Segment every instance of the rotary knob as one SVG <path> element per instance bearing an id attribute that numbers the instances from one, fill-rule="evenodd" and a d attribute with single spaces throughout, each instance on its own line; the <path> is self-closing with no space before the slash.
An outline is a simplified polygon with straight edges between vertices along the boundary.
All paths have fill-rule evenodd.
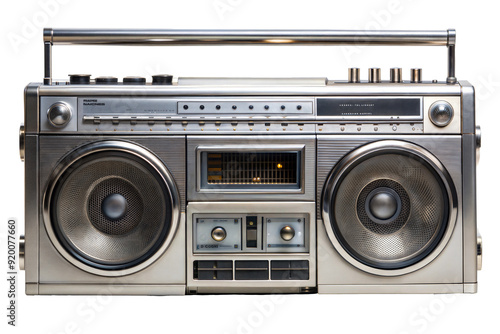
<path id="1" fill-rule="evenodd" d="M 369 82 L 372 83 L 380 83 L 381 81 L 381 72 L 380 68 L 370 68 L 369 71 Z"/>
<path id="2" fill-rule="evenodd" d="M 359 68 L 349 68 L 348 71 L 348 82 L 353 83 L 359 83 L 360 81 L 360 72 Z"/>
<path id="3" fill-rule="evenodd" d="M 429 117 L 433 124 L 439 127 L 444 127 L 450 123 L 453 118 L 454 111 L 452 106 L 448 102 L 444 101 L 436 101 L 430 108 Z"/>
<path id="4" fill-rule="evenodd" d="M 157 75 L 153 75 L 152 78 L 152 84 L 155 85 L 172 85 L 173 76 L 168 74 L 161 74 Z"/>
<path id="5" fill-rule="evenodd" d="M 400 83 L 403 81 L 402 78 L 402 69 L 400 68 L 391 68 L 390 71 L 390 79 L 392 83 Z"/>
<path id="6" fill-rule="evenodd" d="M 67 104 L 63 102 L 56 102 L 50 106 L 47 112 L 47 117 L 52 126 L 57 127 L 62 127 L 66 126 L 71 119 L 72 115 L 71 107 Z"/>
<path id="7" fill-rule="evenodd" d="M 144 77 L 134 76 L 123 77 L 123 84 L 128 85 L 144 85 L 146 84 L 146 80 Z"/>
<path id="8" fill-rule="evenodd" d="M 411 82 L 414 83 L 421 83 L 422 81 L 422 72 L 421 68 L 412 68 L 411 71 Z"/>
<path id="9" fill-rule="evenodd" d="M 226 232 L 224 228 L 219 226 L 214 228 L 211 233 L 211 237 L 216 241 L 218 242 L 223 241 L 226 237 Z"/>
<path id="10" fill-rule="evenodd" d="M 280 234 L 281 238 L 285 241 L 289 241 L 293 239 L 295 235 L 295 231 L 292 227 L 287 225 L 281 229 Z"/>

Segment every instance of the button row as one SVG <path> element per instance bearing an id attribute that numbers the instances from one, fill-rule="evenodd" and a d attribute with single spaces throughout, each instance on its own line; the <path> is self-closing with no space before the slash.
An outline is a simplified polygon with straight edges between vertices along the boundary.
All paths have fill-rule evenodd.
<path id="1" fill-rule="evenodd" d="M 369 68 L 368 77 L 369 77 L 368 82 L 373 83 L 381 83 L 381 72 L 380 68 Z M 390 82 L 395 83 L 399 83 L 403 82 L 402 75 L 402 68 L 390 68 Z M 357 83 L 361 82 L 360 77 L 360 68 L 348 68 L 348 82 L 353 83 Z M 412 68 L 410 74 L 411 72 L 411 83 L 418 83 L 422 82 L 422 70 L 419 68 Z"/>
<path id="2" fill-rule="evenodd" d="M 152 75 L 152 85 L 172 85 L 173 76 L 166 74 L 161 74 L 159 75 Z M 70 80 L 69 79 L 70 84 L 90 84 L 91 74 L 69 74 Z M 146 78 L 137 76 L 129 76 L 124 78 L 123 79 L 123 85 L 146 85 Z M 109 85 L 118 84 L 118 78 L 110 76 L 102 76 L 95 78 L 95 83 L 102 85 Z"/>

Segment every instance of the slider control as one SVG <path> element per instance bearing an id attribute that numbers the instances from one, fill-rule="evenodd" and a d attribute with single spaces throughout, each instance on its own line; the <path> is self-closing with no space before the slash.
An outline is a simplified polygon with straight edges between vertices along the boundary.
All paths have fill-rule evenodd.
<path id="1" fill-rule="evenodd" d="M 247 216 L 246 219 L 246 247 L 249 248 L 257 248 L 257 216 Z"/>

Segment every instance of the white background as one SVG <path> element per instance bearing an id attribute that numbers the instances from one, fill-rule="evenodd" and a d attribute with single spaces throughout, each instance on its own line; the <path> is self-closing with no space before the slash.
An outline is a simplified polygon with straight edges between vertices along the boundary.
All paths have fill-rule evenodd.
<path id="1" fill-rule="evenodd" d="M 23 227 L 23 166 L 18 157 L 18 128 L 23 119 L 23 89 L 28 82 L 41 82 L 43 74 L 42 28 L 91 28 L 306 29 L 457 29 L 457 78 L 471 81 L 476 87 L 477 119 L 483 130 L 483 145 L 478 173 L 478 225 L 484 239 L 484 269 L 479 275 L 479 293 L 474 295 L 286 295 L 276 300 L 269 296 L 103 297 L 46 296 L 28 297 L 24 295 L 24 272 L 19 277 L 18 328 L 6 326 L 6 280 L 0 284 L 0 331 L 4 333 L 63 333 L 132 332 L 275 333 L 344 332 L 389 333 L 492 332 L 498 330 L 499 273 L 500 243 L 498 153 L 500 71 L 498 67 L 498 11 L 494 1 L 406 1 L 400 0 L 336 1 L 202 0 L 194 1 L 115 1 L 24 0 L 3 2 L 0 10 L 2 30 L 0 71 L 1 89 L 0 125 L 2 182 L 0 204 L 1 268 L 5 268 L 6 250 L 6 222 L 9 217 L 17 217 Z M 403 67 L 404 78 L 408 80 L 410 67 L 422 67 L 424 80 L 444 79 L 446 75 L 446 48 L 394 47 L 345 48 L 333 47 L 150 47 L 71 47 L 55 46 L 54 51 L 54 78 L 65 78 L 69 72 L 119 76 L 169 73 L 179 76 L 325 76 L 333 79 L 346 79 L 348 66 L 361 67 L 362 80 L 367 78 L 367 67 L 381 67 L 383 78 L 388 79 L 390 67 Z"/>

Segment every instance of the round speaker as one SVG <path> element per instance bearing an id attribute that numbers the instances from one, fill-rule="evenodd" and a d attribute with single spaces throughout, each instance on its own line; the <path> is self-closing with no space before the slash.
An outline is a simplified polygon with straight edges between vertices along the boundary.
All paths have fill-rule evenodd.
<path id="1" fill-rule="evenodd" d="M 169 172 L 160 160 L 148 150 L 135 144 L 121 141 L 101 141 L 81 146 L 73 151 L 60 162 L 51 177 L 44 201 L 44 212 L 47 231 L 60 252 L 72 263 L 85 270 L 103 275 L 114 276 L 135 272 L 150 264 L 160 256 L 168 246 L 177 227 L 179 214 L 177 189 Z"/>
<path id="2" fill-rule="evenodd" d="M 323 218 L 333 244 L 342 256 L 355 266 L 369 272 L 384 275 L 397 275 L 413 271 L 428 263 L 437 256 L 451 235 L 456 220 L 456 195 L 452 181 L 443 165 L 429 152 L 414 144 L 398 141 L 380 141 L 363 146 L 350 153 L 336 165 L 326 183 L 323 196 Z"/>

